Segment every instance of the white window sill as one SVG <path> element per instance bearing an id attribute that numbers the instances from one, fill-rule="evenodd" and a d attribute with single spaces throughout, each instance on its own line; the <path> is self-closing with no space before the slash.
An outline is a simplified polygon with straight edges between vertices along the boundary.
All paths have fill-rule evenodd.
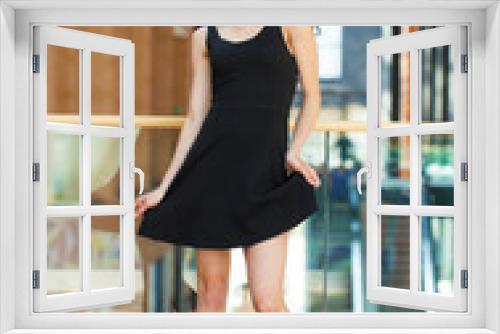
<path id="1" fill-rule="evenodd" d="M 400 334 L 398 333 L 407 334 L 497 334 L 490 330 L 482 328 L 474 328 L 460 329 L 456 328 L 446 329 L 418 328 L 419 329 L 394 328 L 389 329 L 17 329 L 8 331 L 3 334 L 75 334 L 79 333 L 92 334 L 187 334 L 199 334 L 203 333 L 218 334 L 341 334 Z"/>

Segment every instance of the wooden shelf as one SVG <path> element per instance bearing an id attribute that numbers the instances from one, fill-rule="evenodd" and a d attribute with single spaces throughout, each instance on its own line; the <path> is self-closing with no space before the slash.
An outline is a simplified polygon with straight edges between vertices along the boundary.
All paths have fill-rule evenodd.
<path id="1" fill-rule="evenodd" d="M 135 119 L 136 127 L 143 129 L 181 129 L 186 116 L 182 115 L 136 115 Z M 354 132 L 366 132 L 366 123 L 362 121 L 320 120 L 316 124 L 313 130 L 316 131 Z M 119 122 L 119 116 L 107 115 L 96 115 L 91 118 L 92 125 L 103 126 L 118 126 Z M 47 117 L 49 122 L 61 123 L 78 124 L 79 122 L 79 117 L 71 115 L 56 115 L 52 114 Z M 295 125 L 295 119 L 291 116 L 289 125 L 292 130 Z"/>

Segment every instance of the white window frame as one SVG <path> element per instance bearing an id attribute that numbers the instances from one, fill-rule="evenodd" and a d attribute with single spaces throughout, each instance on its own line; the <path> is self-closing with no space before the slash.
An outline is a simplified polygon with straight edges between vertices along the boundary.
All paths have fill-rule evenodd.
<path id="1" fill-rule="evenodd" d="M 88 307 L 118 304 L 133 300 L 135 296 L 135 255 L 134 186 L 135 134 L 134 44 L 129 40 L 52 26 L 36 26 L 34 34 L 34 53 L 39 56 L 39 72 L 33 75 L 34 99 L 33 103 L 34 161 L 39 164 L 39 181 L 33 184 L 34 206 L 34 245 L 33 268 L 39 271 L 39 287 L 34 290 L 34 311 L 39 312 L 62 310 L 76 310 Z M 79 124 L 69 124 L 48 122 L 47 113 L 47 71 L 48 45 L 54 45 L 78 50 L 79 56 L 80 82 L 79 87 L 80 101 Z M 79 221 L 78 243 L 81 290 L 69 293 L 47 294 L 47 221 L 48 217 L 77 217 Z M 79 136 L 79 151 L 80 188 L 79 205 L 63 206 L 47 206 L 47 136 L 49 132 L 53 133 Z M 118 216 L 119 222 L 118 232 L 120 247 L 120 262 L 121 286 L 102 289 L 91 289 L 91 258 L 92 216 L 107 216 Z M 120 121 L 118 126 L 97 126 L 92 124 L 91 95 L 91 64 L 92 52 L 119 57 L 119 116 Z M 98 138 L 114 138 L 120 140 L 119 150 L 120 192 L 119 204 L 110 205 L 91 205 L 91 140 L 94 136 Z"/>
<path id="2" fill-rule="evenodd" d="M 367 299 L 375 303 L 406 307 L 410 306 L 424 310 L 446 310 L 462 312 L 467 309 L 467 289 L 461 288 L 461 270 L 467 270 L 467 244 L 466 240 L 467 220 L 467 181 L 461 179 L 461 163 L 467 163 L 467 131 L 466 127 L 467 103 L 467 86 L 468 72 L 462 73 L 462 55 L 467 55 L 467 49 L 465 44 L 467 31 L 464 26 L 447 26 L 412 33 L 386 37 L 374 40 L 367 45 L 367 120 L 367 163 L 370 169 L 367 187 Z M 422 272 L 420 258 L 421 251 L 420 228 L 421 224 L 420 219 L 426 216 L 436 217 L 441 216 L 453 218 L 453 264 L 453 293 L 449 295 L 420 291 L 420 285 Z M 450 44 L 453 69 L 451 80 L 454 120 L 449 122 L 422 123 L 420 102 L 421 78 L 420 70 L 421 50 Z M 421 136 L 434 134 L 452 134 L 454 139 L 453 150 L 453 167 L 454 171 L 453 192 L 454 205 L 450 206 L 421 205 Z M 381 56 L 396 54 L 404 55 L 409 52 L 410 64 L 410 122 L 383 127 L 380 112 L 381 99 L 380 94 Z M 409 289 L 381 286 L 381 279 L 381 248 L 381 217 L 390 215 L 407 216 L 410 232 L 409 257 L 410 261 L 409 282 Z M 381 204 L 381 162 L 381 139 L 409 137 L 410 141 L 410 196 L 408 205 L 397 205 Z"/>
<path id="3" fill-rule="evenodd" d="M 470 332 L 469 328 L 475 328 L 474 333 L 491 333 L 500 329 L 498 317 L 500 301 L 499 274 L 500 228 L 496 226 L 500 218 L 498 200 L 500 196 L 498 171 L 500 167 L 498 147 L 500 142 L 499 128 L 500 118 L 496 112 L 500 107 L 499 57 L 500 53 L 500 11 L 495 1 L 447 1 L 438 8 L 424 8 L 431 3 L 412 4 L 408 2 L 370 2 L 353 0 L 348 4 L 334 2 L 330 4 L 315 0 L 274 2 L 270 5 L 261 1 L 245 4 L 246 10 L 242 11 L 240 2 L 209 1 L 218 10 L 206 10 L 207 1 L 171 1 L 167 3 L 154 1 L 130 1 L 125 3 L 110 1 L 68 1 L 63 2 L 10 0 L 0 3 L 0 151 L 1 155 L 0 176 L 0 272 L 0 333 L 10 329 L 41 328 L 198 328 L 207 330 L 218 328 L 287 328 L 300 326 L 305 334 L 321 328 L 351 328 L 350 332 L 359 332 L 354 328 L 399 328 L 398 332 L 411 332 L 410 328 L 454 328 L 450 333 Z M 361 314 L 345 313 L 272 314 L 147 314 L 141 313 L 111 314 L 32 314 L 31 270 L 32 224 L 33 214 L 31 200 L 26 200 L 32 192 L 31 172 L 32 140 L 31 84 L 30 80 L 31 26 L 38 23 L 76 25 L 189 25 L 210 24 L 215 22 L 225 24 L 265 23 L 276 24 L 332 24 L 355 25 L 409 24 L 422 25 L 453 23 L 469 24 L 471 34 L 469 39 L 470 75 L 468 129 L 470 136 L 468 151 L 470 168 L 468 196 L 468 222 L 468 257 L 470 261 L 468 312 L 463 314 L 443 312 L 418 314 L 392 313 Z M 488 172 L 488 183 L 482 174 Z M 486 297 L 484 285 L 489 292 Z"/>

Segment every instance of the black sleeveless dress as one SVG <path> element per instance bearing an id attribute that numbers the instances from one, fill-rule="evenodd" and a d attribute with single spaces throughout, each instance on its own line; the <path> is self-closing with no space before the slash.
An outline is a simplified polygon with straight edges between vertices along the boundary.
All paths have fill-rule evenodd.
<path id="1" fill-rule="evenodd" d="M 314 187 L 297 171 L 288 174 L 285 167 L 285 157 L 288 145 L 288 118 L 298 74 L 296 60 L 289 52 L 283 37 L 280 26 L 263 26 L 255 36 L 240 42 L 230 41 L 222 38 L 214 26 L 209 26 L 206 40 L 212 72 L 212 102 L 211 107 L 186 157 L 160 202 L 155 206 L 145 211 L 138 234 L 152 239 L 181 245 L 204 248 L 228 248 L 248 246 L 272 237 L 293 228 L 317 210 L 317 205 Z"/>

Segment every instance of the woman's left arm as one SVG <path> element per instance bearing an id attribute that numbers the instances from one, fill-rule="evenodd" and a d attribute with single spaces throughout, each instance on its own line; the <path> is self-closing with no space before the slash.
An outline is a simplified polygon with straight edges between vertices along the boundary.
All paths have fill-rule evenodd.
<path id="1" fill-rule="evenodd" d="M 321 95 L 319 83 L 319 77 L 318 54 L 316 39 L 312 26 L 291 26 L 284 28 L 290 40 L 295 57 L 299 72 L 303 94 L 303 101 L 300 112 L 297 118 L 290 145 L 287 153 L 286 162 L 288 168 L 301 172 L 309 183 L 317 187 L 320 185 L 320 179 L 317 173 L 311 166 L 301 159 L 300 152 L 304 144 L 315 124 L 319 114 L 321 106 Z"/>

